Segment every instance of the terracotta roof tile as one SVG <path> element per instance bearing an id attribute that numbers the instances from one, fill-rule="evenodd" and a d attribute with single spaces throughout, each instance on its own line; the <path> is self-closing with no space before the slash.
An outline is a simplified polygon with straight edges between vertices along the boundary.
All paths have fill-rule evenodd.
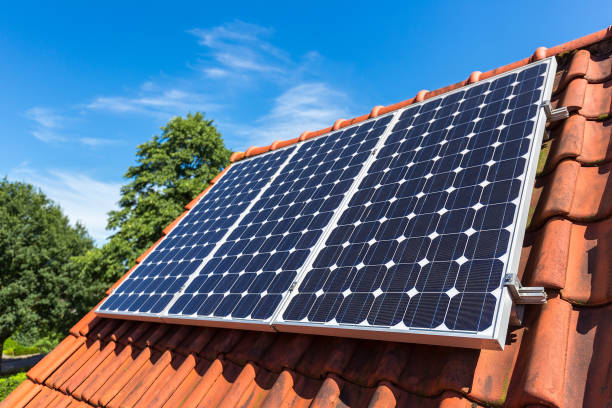
<path id="1" fill-rule="evenodd" d="M 612 251 L 612 218 L 600 222 L 583 225 L 579 224 L 573 224 L 570 239 L 570 247 L 565 285 L 561 291 L 562 297 L 576 304 L 603 305 L 612 302 L 612 259 L 610 255 Z"/>
<path id="2" fill-rule="evenodd" d="M 51 407 L 56 408 L 66 408 L 70 406 L 75 400 L 69 395 L 63 394 L 59 394 L 59 392 L 57 396 L 53 401 Z"/>
<path id="3" fill-rule="evenodd" d="M 119 336 L 119 342 L 126 344 L 132 344 L 139 340 L 150 330 L 152 325 L 147 323 L 138 322 L 132 331 L 128 332 L 123 336 Z"/>
<path id="4" fill-rule="evenodd" d="M 519 273 L 522 277 L 522 281 L 529 286 L 543 286 L 547 288 L 560 289 L 564 288 L 566 284 L 566 279 L 572 224 L 569 220 L 562 218 L 551 218 L 538 230 L 527 234 L 524 240 L 522 258 L 523 262 L 519 268 Z M 527 275 L 523 272 L 527 270 Z"/>
<path id="5" fill-rule="evenodd" d="M 136 373 L 132 377 L 126 385 L 111 401 L 108 406 L 112 408 L 130 408 L 134 406 L 155 381 L 158 377 L 169 365 L 173 364 L 179 367 L 185 357 L 177 355 L 173 358 L 172 352 L 168 350 L 162 353 L 154 353 Z"/>
<path id="6" fill-rule="evenodd" d="M 195 328 L 187 338 L 179 344 L 177 345 L 176 350 L 179 353 L 186 355 L 193 353 L 197 354 L 206 346 L 212 337 L 215 333 L 215 330 L 211 328 Z"/>
<path id="7" fill-rule="evenodd" d="M 340 128 L 522 65 L 535 59 L 560 54 L 553 104 L 561 106 L 567 103 L 573 112 L 568 120 L 550 125 L 549 139 L 544 142 L 531 207 L 531 222 L 523 244 L 519 273 L 525 285 L 543 285 L 551 297 L 546 305 L 527 306 L 522 327 L 511 328 L 504 351 L 479 350 L 318 336 L 194 327 L 99 318 L 89 312 L 70 332 L 69 337 L 28 373 L 28 378 L 0 407 L 46 406 L 171 407 L 246 406 L 251 407 L 381 407 L 404 406 L 445 407 L 606 406 L 612 404 L 612 348 L 608 345 L 612 334 L 612 193 L 612 119 L 601 120 L 612 111 L 612 40 L 606 40 L 612 32 L 608 29 L 557 47 L 538 49 L 531 57 L 485 73 L 474 72 L 466 80 L 434 92 L 423 91 L 411 99 L 386 107 L 378 107 L 358 118 L 334 122 Z M 324 134 L 332 128 L 304 133 L 298 138 L 233 154 L 233 161 Z M 186 209 L 202 198 L 203 192 Z"/>
<path id="8" fill-rule="evenodd" d="M 80 349 L 82 345 L 86 342 L 86 338 L 80 337 L 68 336 L 53 350 L 35 366 L 27 372 L 27 377 L 38 383 L 41 383 L 68 359 L 71 357 L 74 352 Z"/>
<path id="9" fill-rule="evenodd" d="M 582 163 L 587 164 L 594 164 L 612 161 L 612 119 L 605 122 L 599 122 L 587 121 L 583 135 L 583 140 L 582 149 L 576 159 Z"/>
<path id="10" fill-rule="evenodd" d="M 79 370 L 87 364 L 89 360 L 100 354 L 102 349 L 100 340 L 88 340 L 78 349 L 71 355 L 72 356 L 43 383 L 46 385 L 58 389 L 65 390 L 64 384 Z"/>
<path id="11" fill-rule="evenodd" d="M 49 406 L 54 398 L 58 395 L 55 391 L 49 388 L 44 387 L 25 407 L 35 407 L 44 408 Z"/>
<path id="12" fill-rule="evenodd" d="M 103 320 L 94 313 L 95 308 L 88 313 L 78 322 L 70 329 L 70 333 L 77 337 L 81 335 L 86 336 L 90 330 Z"/>
<path id="13" fill-rule="evenodd" d="M 275 333 L 263 332 L 249 332 L 243 336 L 230 353 L 226 354 L 227 359 L 241 365 L 245 365 L 249 361 L 260 361 L 264 355 L 268 350 L 277 337 Z"/>
<path id="14" fill-rule="evenodd" d="M 139 351 L 132 349 L 133 353 L 125 359 L 121 365 L 111 375 L 101 388 L 91 397 L 90 401 L 94 404 L 98 404 L 104 406 L 114 399 L 129 382 L 145 363 L 152 361 L 155 356 L 148 347 L 143 350 Z"/>
<path id="15" fill-rule="evenodd" d="M 184 403 L 186 407 L 194 406 L 192 407 L 207 406 L 204 404 L 209 404 L 209 406 L 214 406 L 214 401 L 219 402 L 223 398 L 230 387 L 232 382 L 236 380 L 240 372 L 239 366 L 227 362 L 216 358 L 198 383 L 191 394 L 187 398 Z"/>
<path id="16" fill-rule="evenodd" d="M 113 374 L 123 369 L 132 359 L 136 358 L 137 352 L 131 345 L 121 348 L 117 348 L 114 353 L 106 358 L 78 388 L 74 391 L 73 395 L 80 400 L 97 401 L 96 396 L 102 388 L 109 380 Z"/>
<path id="17" fill-rule="evenodd" d="M 239 342 L 242 336 L 247 332 L 240 330 L 216 330 L 214 335 L 208 344 L 201 350 L 200 355 L 209 360 L 214 360 L 220 355 L 233 349 L 235 345 Z"/>
<path id="18" fill-rule="evenodd" d="M 162 371 L 156 380 L 143 395 L 134 407 L 160 408 L 172 396 L 190 372 L 194 370 L 197 362 L 195 355 L 189 355 L 185 358 L 178 358 L 170 364 L 167 365 L 163 372 Z"/>
<path id="19" fill-rule="evenodd" d="M 63 386 L 61 390 L 69 394 L 73 394 L 78 387 L 88 378 L 92 375 L 93 371 L 97 369 L 111 353 L 113 353 L 117 347 L 117 343 L 111 341 L 96 353 L 94 357 L 80 368 Z"/>
<path id="20" fill-rule="evenodd" d="M 222 366 L 220 361 L 216 360 L 212 362 L 205 360 L 200 360 L 194 368 L 189 373 L 176 389 L 169 397 L 163 406 L 167 408 L 182 406 L 180 407 L 194 406 L 198 403 L 202 396 L 207 392 L 214 381 L 222 371 Z M 197 400 L 189 405 L 188 401 L 193 401 Z M 198 399 L 198 393 L 200 396 Z"/>
<path id="21" fill-rule="evenodd" d="M 137 322 L 127 321 L 122 321 L 122 323 L 117 329 L 112 331 L 110 335 L 110 339 L 116 342 L 117 342 L 124 337 L 127 333 L 131 333 L 132 331 L 136 330 Z"/>

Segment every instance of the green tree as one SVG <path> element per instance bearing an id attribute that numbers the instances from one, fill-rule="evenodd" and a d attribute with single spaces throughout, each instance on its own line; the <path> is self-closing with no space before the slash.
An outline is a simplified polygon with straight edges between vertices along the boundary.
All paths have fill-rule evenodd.
<path id="1" fill-rule="evenodd" d="M 38 334 L 58 332 L 66 329 L 67 322 L 71 322 L 85 311 L 78 305 L 79 289 L 87 283 L 80 281 L 79 274 L 72 268 L 68 267 L 70 258 L 83 254 L 94 246 L 82 225 L 71 226 L 67 217 L 63 215 L 61 209 L 51 201 L 41 192 L 30 185 L 19 182 L 10 182 L 5 178 L 0 181 L 0 365 L 2 348 L 5 340 L 18 331 Z"/>
<path id="2" fill-rule="evenodd" d="M 213 120 L 208 120 L 200 113 L 188 114 L 186 118 L 174 117 L 162 129 L 162 134 L 137 147 L 136 165 L 129 167 L 124 176 L 129 182 L 122 187 L 119 209 L 109 213 L 107 229 L 114 232 L 107 243 L 102 248 L 90 250 L 85 256 L 77 258 L 78 267 L 86 274 L 101 285 L 93 289 L 90 293 L 98 291 L 97 298 L 103 296 L 100 287 L 107 288 L 126 272 L 134 263 L 137 257 L 161 237 L 163 228 L 183 212 L 184 206 L 205 188 L 210 180 L 229 164 L 230 151 L 225 147 L 222 137 L 213 124 Z"/>

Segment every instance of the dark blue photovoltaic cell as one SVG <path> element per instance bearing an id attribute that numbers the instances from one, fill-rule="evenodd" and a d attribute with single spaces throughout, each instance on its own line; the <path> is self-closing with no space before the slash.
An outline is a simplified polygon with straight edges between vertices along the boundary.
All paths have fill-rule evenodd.
<path id="1" fill-rule="evenodd" d="M 545 77 L 546 64 L 539 64 L 404 110 L 330 235 L 283 313 L 283 320 L 313 323 L 366 324 L 387 327 L 401 323 L 410 328 L 432 329 L 439 328 L 477 332 L 491 327 L 497 300 L 493 292 L 501 286 L 504 263 L 500 259 L 509 251 L 511 225 L 515 217 L 527 156 L 530 150 Z"/>
<path id="2" fill-rule="evenodd" d="M 393 116 L 387 116 L 382 118 L 317 138 L 299 145 L 298 151 L 235 228 L 169 310 L 169 315 L 192 315 L 202 318 L 224 318 L 268 319 L 272 316 L 329 222 Z"/>
<path id="3" fill-rule="evenodd" d="M 268 182 L 296 147 L 292 147 L 234 164 L 215 185 L 151 253 L 109 297 L 99 309 L 104 312 L 159 313 L 172 301 L 174 296 L 187 283 L 189 276 L 195 272 L 205 259 L 214 249 L 217 242 L 221 240 Z M 186 310 L 191 310 L 201 305 L 193 301 Z"/>

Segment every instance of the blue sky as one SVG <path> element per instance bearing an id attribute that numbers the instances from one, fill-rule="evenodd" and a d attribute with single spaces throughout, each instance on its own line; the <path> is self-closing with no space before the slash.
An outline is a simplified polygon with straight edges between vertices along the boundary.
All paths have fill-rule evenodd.
<path id="1" fill-rule="evenodd" d="M 362 115 L 374 106 L 394 103 L 414 96 L 421 89 L 434 89 L 465 79 L 474 70 L 485 71 L 530 55 L 539 45 L 553 46 L 607 27 L 612 10 L 611 2 L 450 2 L 289 2 L 269 3 L 232 1 L 209 4 L 202 2 L 104 2 L 104 7 L 91 7 L 79 2 L 39 6 L 4 5 L 0 18 L 0 81 L 2 88 L 0 103 L 0 175 L 33 183 L 58 202 L 73 221 L 81 220 L 99 244 L 105 240 L 106 213 L 114 207 L 125 170 L 133 163 L 137 144 L 148 141 L 170 117 L 200 110 L 214 120 L 230 149 L 239 150 L 297 136 L 303 131 L 329 126 L 336 118 Z"/>

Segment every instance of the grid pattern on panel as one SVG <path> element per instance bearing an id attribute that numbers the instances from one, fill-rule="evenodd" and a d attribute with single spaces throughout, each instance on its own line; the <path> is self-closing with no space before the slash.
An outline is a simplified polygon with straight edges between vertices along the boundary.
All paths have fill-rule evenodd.
<path id="1" fill-rule="evenodd" d="M 197 318 L 232 318 L 254 320 L 265 320 L 271 318 L 286 293 L 337 209 L 392 118 L 388 116 L 302 143 L 291 159 L 210 259 L 168 312 L 169 316 L 178 315 L 183 317 L 190 316 Z"/>
<path id="2" fill-rule="evenodd" d="M 502 278 L 521 189 L 543 90 L 547 64 L 542 63 L 404 110 L 328 238 L 284 310 L 282 318 L 286 321 L 480 332 L 490 327 L 500 296 Z"/>
<path id="3" fill-rule="evenodd" d="M 292 147 L 234 164 L 198 203 L 149 255 L 109 297 L 99 310 L 105 312 L 158 314 L 171 302 L 174 296 L 186 283 L 190 275 L 196 271 L 215 248 L 216 243 L 224 237 L 253 200 L 268 183 L 277 170 L 296 147 Z"/>

